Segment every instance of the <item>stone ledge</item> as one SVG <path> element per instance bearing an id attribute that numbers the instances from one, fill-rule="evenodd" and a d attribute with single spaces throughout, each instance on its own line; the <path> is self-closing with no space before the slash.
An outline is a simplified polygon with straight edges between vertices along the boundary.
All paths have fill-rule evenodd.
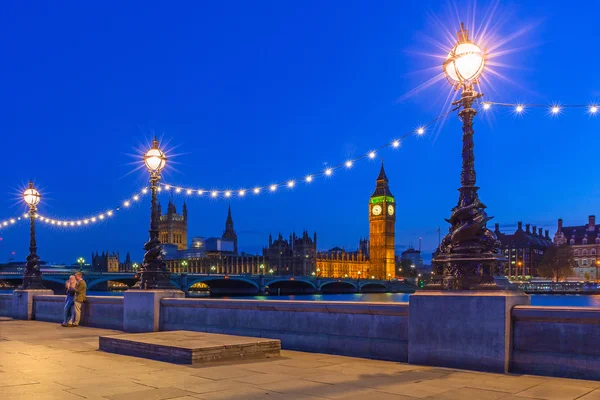
<path id="1" fill-rule="evenodd" d="M 186 331 L 172 331 L 168 332 L 160 332 L 99 336 L 99 349 L 107 352 L 181 364 L 197 364 L 214 362 L 279 357 L 281 346 L 279 340 Z"/>
<path id="2" fill-rule="evenodd" d="M 237 309 L 252 310 L 298 312 L 319 312 L 326 313 L 349 314 L 387 315 L 404 316 L 408 316 L 408 303 L 392 303 L 394 304 L 344 302 L 300 301 L 288 300 L 284 301 L 270 300 L 266 301 L 260 300 L 231 300 L 209 299 L 181 299 L 165 298 L 161 300 L 161 306 L 172 307 L 207 308 L 216 309 Z"/>
<path id="3" fill-rule="evenodd" d="M 556 322 L 583 323 L 591 323 L 595 324 L 600 323 L 600 308 L 580 307 L 558 307 L 536 306 L 516 306 L 512 312 L 512 316 L 515 320 L 520 321 Z"/>
<path id="4" fill-rule="evenodd" d="M 87 301 L 94 304 L 123 304 L 124 300 L 124 296 L 87 296 Z M 36 295 L 34 298 L 35 301 L 50 302 L 55 302 L 64 303 L 66 295 Z"/>

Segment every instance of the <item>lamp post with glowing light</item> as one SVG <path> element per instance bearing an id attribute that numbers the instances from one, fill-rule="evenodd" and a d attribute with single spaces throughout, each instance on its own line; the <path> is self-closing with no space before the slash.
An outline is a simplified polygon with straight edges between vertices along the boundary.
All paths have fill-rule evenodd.
<path id="1" fill-rule="evenodd" d="M 170 274 L 162 257 L 162 247 L 159 237 L 159 219 L 157 201 L 157 196 L 158 184 L 161 178 L 161 173 L 166 165 L 167 157 L 160 149 L 158 140 L 155 138 L 152 142 L 152 148 L 147 151 L 143 158 L 146 168 L 150 174 L 151 204 L 151 212 L 149 238 L 144 247 L 145 251 L 144 258 L 140 271 L 140 289 L 175 289 L 170 282 Z"/>
<path id="2" fill-rule="evenodd" d="M 493 276 L 498 265 L 504 259 L 499 253 L 499 243 L 494 233 L 485 226 L 490 219 L 485 212 L 486 206 L 479 200 L 474 161 L 473 121 L 476 111 L 473 107 L 474 102 L 483 95 L 476 92 L 474 88 L 485 68 L 486 54 L 480 47 L 469 39 L 469 34 L 461 22 L 461 29 L 457 33 L 458 41 L 442 65 L 447 78 L 456 90 L 461 90 L 461 98 L 453 103 L 463 124 L 461 185 L 458 203 L 452 210 L 451 217 L 447 220 L 451 225 L 450 231 L 443 239 L 438 249 L 438 253 L 433 261 L 440 277 L 434 281 L 430 287 L 448 290 L 497 289 Z"/>
<path id="3" fill-rule="evenodd" d="M 37 254 L 37 249 L 35 227 L 35 222 L 37 207 L 41 199 L 41 195 L 34 187 L 33 182 L 30 181 L 27 189 L 23 193 L 23 198 L 29 209 L 28 213 L 30 221 L 30 243 L 29 248 L 30 252 L 26 259 L 26 266 L 23 277 L 23 282 L 21 289 L 25 290 L 30 289 L 46 289 L 42 283 L 42 277 L 39 265 L 40 258 Z"/>
<path id="4" fill-rule="evenodd" d="M 77 262 L 79 265 L 79 269 L 82 270 L 82 269 L 85 264 L 85 259 L 83 257 L 79 257 L 77 260 Z"/>

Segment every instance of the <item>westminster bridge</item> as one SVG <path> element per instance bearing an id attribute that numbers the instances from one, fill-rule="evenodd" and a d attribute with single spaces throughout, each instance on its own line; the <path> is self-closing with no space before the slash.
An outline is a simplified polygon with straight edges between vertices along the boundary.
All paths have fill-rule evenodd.
<path id="1" fill-rule="evenodd" d="M 180 290 L 187 293 L 196 290 L 210 290 L 211 294 L 232 295 L 286 294 L 341 293 L 356 293 L 413 292 L 416 287 L 403 281 L 391 280 L 340 278 L 296 276 L 258 275 L 207 274 L 189 273 L 171 273 L 171 283 Z M 83 274 L 89 291 L 107 291 L 110 287 L 123 290 L 133 286 L 139 279 L 138 274 L 131 272 L 100 272 L 83 270 Z M 66 271 L 54 272 L 46 271 L 42 276 L 45 286 L 53 290 L 57 293 L 62 293 L 66 281 L 72 273 Z M 0 281 L 14 287 L 18 286 L 22 280 L 22 272 L 0 272 Z"/>

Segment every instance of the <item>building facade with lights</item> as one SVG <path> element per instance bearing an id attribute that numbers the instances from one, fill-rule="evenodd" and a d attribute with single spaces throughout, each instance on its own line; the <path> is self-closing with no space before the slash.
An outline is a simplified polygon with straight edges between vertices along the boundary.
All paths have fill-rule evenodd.
<path id="1" fill-rule="evenodd" d="M 304 231 L 302 236 L 298 236 L 294 233 L 290 234 L 289 240 L 283 238 L 281 234 L 274 240 L 270 234 L 268 247 L 263 248 L 263 255 L 269 265 L 269 269 L 273 269 L 274 273 L 278 275 L 303 276 L 308 276 L 315 272 L 316 268 L 317 250 L 317 234 L 313 232 L 313 238 L 310 237 L 307 231 Z"/>
<path id="2" fill-rule="evenodd" d="M 500 232 L 500 225 L 496 222 L 494 232 L 501 244 L 500 248 L 501 252 L 508 261 L 504 267 L 504 274 L 509 277 L 526 276 L 538 276 L 537 269 L 542 260 L 546 250 L 554 244 L 549 236 L 549 231 L 545 230 L 545 236 L 542 228 L 538 228 L 527 223 L 524 230 L 522 221 L 518 221 L 516 231 L 512 234 L 507 234 Z"/>
<path id="3" fill-rule="evenodd" d="M 183 250 L 188 248 L 188 215 L 186 202 L 184 202 L 181 214 L 177 214 L 176 208 L 171 198 L 168 204 L 167 213 L 163 215 L 161 204 L 158 205 L 158 211 L 160 216 L 159 225 L 159 239 L 162 244 L 171 244 L 176 245 L 179 250 Z"/>
<path id="4" fill-rule="evenodd" d="M 595 281 L 600 280 L 599 270 L 600 266 L 600 259 L 598 255 L 600 255 L 600 225 L 596 225 L 594 215 L 588 216 L 588 223 L 584 225 L 572 226 L 563 226 L 563 219 L 558 219 L 557 231 L 554 236 L 554 244 L 559 245 L 568 244 L 573 250 L 573 254 L 576 265 L 573 269 L 573 277 L 583 280 Z"/>
<path id="5" fill-rule="evenodd" d="M 122 264 L 120 261 L 120 256 L 119 252 L 114 252 L 110 253 L 107 251 L 100 254 L 98 252 L 92 253 L 90 266 L 92 270 L 100 272 L 129 272 L 133 271 L 133 266 L 129 252 L 126 255 L 125 261 Z"/>

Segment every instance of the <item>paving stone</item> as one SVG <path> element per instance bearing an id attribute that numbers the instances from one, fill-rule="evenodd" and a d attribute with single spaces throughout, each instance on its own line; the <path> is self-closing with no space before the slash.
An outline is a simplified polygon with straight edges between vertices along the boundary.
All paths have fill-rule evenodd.
<path id="1" fill-rule="evenodd" d="M 378 387 L 377 390 L 379 391 L 403 395 L 406 396 L 418 398 L 423 398 L 430 397 L 453 390 L 453 388 L 441 385 L 442 386 L 432 385 L 430 380 L 417 382 L 396 384 Z"/>
<path id="2" fill-rule="evenodd" d="M 547 382 L 547 378 L 541 377 L 532 377 L 526 376 L 522 377 L 516 376 L 493 375 L 488 377 L 488 379 L 474 380 L 466 386 L 470 387 L 487 390 L 500 391 L 515 394 L 537 386 Z"/>
<path id="3" fill-rule="evenodd" d="M 570 400 L 577 399 L 582 396 L 593 391 L 592 388 L 572 385 L 558 384 L 545 384 L 543 385 L 539 385 L 524 391 L 518 393 L 519 396 L 526 398 L 532 398 L 548 400 Z"/>
<path id="4" fill-rule="evenodd" d="M 600 390 L 598 389 L 595 390 L 579 398 L 578 400 L 600 400 Z"/>
<path id="5" fill-rule="evenodd" d="M 129 392 L 106 396 L 105 397 L 110 400 L 164 400 L 178 398 L 195 394 L 193 393 L 173 387 L 163 387 L 165 388 L 151 389 Z"/>
<path id="6" fill-rule="evenodd" d="M 366 394 L 362 393 L 360 394 L 356 394 L 345 397 L 339 398 L 345 400 L 404 400 L 413 400 L 417 398 L 403 395 L 383 392 L 373 390 L 369 390 Z"/>
<path id="7" fill-rule="evenodd" d="M 506 399 L 506 393 L 504 392 L 491 391 L 479 389 L 469 388 L 459 388 L 445 392 L 428 397 L 428 399 L 445 400 L 461 400 L 468 399 L 487 400 Z"/>

